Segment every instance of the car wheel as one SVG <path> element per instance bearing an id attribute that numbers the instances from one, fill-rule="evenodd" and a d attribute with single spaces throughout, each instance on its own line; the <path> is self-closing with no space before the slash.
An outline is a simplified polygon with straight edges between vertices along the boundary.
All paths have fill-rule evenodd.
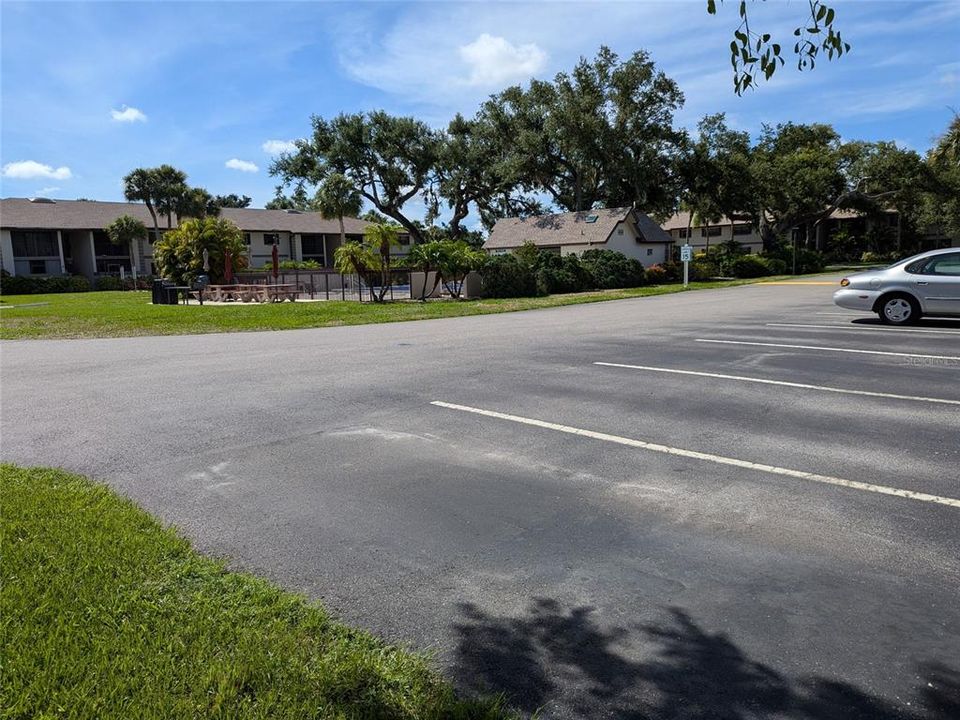
<path id="1" fill-rule="evenodd" d="M 883 323 L 893 325 L 905 325 L 912 324 L 919 320 L 921 313 L 920 307 L 916 300 L 907 294 L 896 294 L 885 297 L 881 300 L 878 310 L 879 317 Z"/>

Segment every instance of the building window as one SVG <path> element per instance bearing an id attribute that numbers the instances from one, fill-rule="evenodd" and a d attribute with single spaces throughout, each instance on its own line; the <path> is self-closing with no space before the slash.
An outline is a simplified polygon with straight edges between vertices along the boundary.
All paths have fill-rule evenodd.
<path id="1" fill-rule="evenodd" d="M 59 257 L 56 233 L 51 231 L 12 231 L 11 236 L 14 255 L 21 258 L 40 257 Z"/>
<path id="2" fill-rule="evenodd" d="M 677 231 L 677 238 L 680 239 L 686 239 L 687 237 L 687 228 L 679 228 Z"/>
<path id="3" fill-rule="evenodd" d="M 94 248 L 96 256 L 117 257 L 126 257 L 129 253 L 129 248 L 125 245 L 112 243 L 108 234 L 104 231 L 94 231 Z"/>
<path id="4" fill-rule="evenodd" d="M 720 226 L 712 226 L 710 227 L 704 227 L 700 229 L 700 233 L 701 237 L 715 237 L 721 235 L 722 229 Z"/>
<path id="5" fill-rule="evenodd" d="M 588 215 L 585 219 L 585 222 L 589 224 L 596 223 L 599 218 L 599 216 L 595 214 L 590 214 L 592 215 Z"/>
<path id="6" fill-rule="evenodd" d="M 250 246 L 251 242 L 251 233 L 247 232 L 243 232 L 243 240 L 245 244 L 245 245 Z"/>
<path id="7" fill-rule="evenodd" d="M 273 245 L 279 245 L 279 234 L 275 233 L 264 233 L 263 236 L 264 245 L 272 246 Z"/>
<path id="8" fill-rule="evenodd" d="M 410 238 L 409 234 L 399 234 L 398 237 L 398 244 L 402 246 L 410 246 Z"/>
<path id="9" fill-rule="evenodd" d="M 303 234 L 301 237 L 301 254 L 304 261 L 312 260 L 317 262 L 323 266 L 326 266 L 326 262 L 324 240 L 324 236 L 319 234 Z"/>
<path id="10" fill-rule="evenodd" d="M 647 248 L 646 254 L 648 255 L 646 256 L 652 256 L 653 254 L 653 248 Z"/>
<path id="11" fill-rule="evenodd" d="M 619 235 L 623 235 L 624 233 L 624 232 L 623 228 L 618 228 L 617 233 Z"/>
<path id="12" fill-rule="evenodd" d="M 752 225 L 748 224 L 735 224 L 733 227 L 733 235 L 737 236 L 748 235 L 752 234 Z"/>
<path id="13" fill-rule="evenodd" d="M 42 260 L 29 260 L 29 273 L 33 275 L 37 275 L 46 274 L 46 261 Z"/>

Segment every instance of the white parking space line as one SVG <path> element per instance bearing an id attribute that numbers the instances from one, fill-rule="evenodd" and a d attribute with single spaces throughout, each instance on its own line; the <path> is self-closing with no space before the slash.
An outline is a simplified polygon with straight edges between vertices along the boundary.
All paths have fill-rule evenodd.
<path id="1" fill-rule="evenodd" d="M 913 328 L 899 328 L 861 325 L 809 324 L 785 323 L 766 323 L 766 326 L 773 327 L 811 328 L 848 331 L 853 330 L 881 332 L 912 333 L 941 334 L 939 335 L 955 335 L 960 336 L 960 331 Z"/>
<path id="2" fill-rule="evenodd" d="M 948 506 L 960 509 L 960 499 L 940 496 L 813 473 L 747 461 L 713 454 L 694 451 L 549 422 L 490 410 L 434 400 L 430 404 L 440 407 L 565 433 L 640 449 L 767 473 L 853 489 Z"/>
<path id="3" fill-rule="evenodd" d="M 737 345 L 813 350 L 828 352 L 836 352 L 888 356 L 943 360 L 960 361 L 960 357 L 935 355 L 902 353 L 885 351 L 852 349 L 823 346 L 815 346 L 788 344 L 709 339 L 696 338 L 694 342 Z"/>
<path id="4" fill-rule="evenodd" d="M 888 399 L 955 405 L 960 405 L 960 400 L 912 396 L 881 392 L 839 388 L 809 384 L 752 377 L 731 375 L 708 372 L 649 366 L 603 362 L 593 362 L 594 365 L 654 372 L 711 378 L 788 387 L 811 390 Z"/>

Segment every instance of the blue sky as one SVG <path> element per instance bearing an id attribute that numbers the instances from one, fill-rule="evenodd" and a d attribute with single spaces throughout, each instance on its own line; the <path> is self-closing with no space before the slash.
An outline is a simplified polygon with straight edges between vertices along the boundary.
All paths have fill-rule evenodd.
<path id="1" fill-rule="evenodd" d="M 737 20 L 735 1 L 727 0 L 716 17 L 705 14 L 705 0 L 667 2 L 463 3 L 222 3 L 2 3 L 0 193 L 3 197 L 45 195 L 58 198 L 122 199 L 121 177 L 133 167 L 170 163 L 188 172 L 190 182 L 214 192 L 248 194 L 259 207 L 273 196 L 274 180 L 268 172 L 272 155 L 288 141 L 309 134 L 309 117 L 382 108 L 392 113 L 413 114 L 440 128 L 457 110 L 469 116 L 486 96 L 512 84 L 570 69 L 580 55 L 592 56 L 602 43 L 624 56 L 644 47 L 685 92 L 687 102 L 676 121 L 691 128 L 704 113 L 725 111 L 731 124 L 756 133 L 763 122 L 829 122 L 847 139 L 891 139 L 923 153 L 960 105 L 960 2 L 835 1 L 837 24 L 854 49 L 839 62 L 819 62 L 814 72 L 800 73 L 789 62 L 771 82 L 739 99 L 733 94 L 727 48 Z M 807 2 L 771 0 L 751 5 L 754 26 L 777 32 L 787 44 Z"/>

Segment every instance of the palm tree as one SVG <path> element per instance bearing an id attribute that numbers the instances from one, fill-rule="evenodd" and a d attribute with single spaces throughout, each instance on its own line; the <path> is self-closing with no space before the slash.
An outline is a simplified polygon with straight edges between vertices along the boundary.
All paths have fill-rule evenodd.
<path id="1" fill-rule="evenodd" d="M 390 284 L 390 274 L 391 248 L 397 246 L 399 241 L 398 226 L 386 223 L 379 223 L 369 226 L 366 230 L 364 237 L 364 244 L 368 247 L 370 252 L 379 256 L 380 286 L 378 301 L 382 301 Z"/>
<path id="2" fill-rule="evenodd" d="M 193 188 L 187 188 L 185 193 L 178 199 L 175 208 L 178 219 L 213 217 L 219 216 L 220 208 L 216 203 L 216 199 L 204 188 L 197 187 Z"/>
<path id="3" fill-rule="evenodd" d="M 140 256 L 139 241 L 147 237 L 147 228 L 140 220 L 125 214 L 115 219 L 106 229 L 108 235 L 112 244 L 127 247 L 131 255 L 134 267 L 140 266 L 138 260 Z"/>
<path id="4" fill-rule="evenodd" d="M 367 245 L 355 241 L 346 243 L 337 248 L 334 253 L 334 268 L 343 275 L 357 274 L 359 278 L 366 278 L 372 299 L 376 300 L 373 291 L 373 284 L 370 280 L 377 263 L 376 256 Z"/>
<path id="5" fill-rule="evenodd" d="M 955 113 L 946 131 L 938 138 L 936 146 L 930 152 L 930 157 L 934 164 L 947 167 L 960 165 L 960 114 Z"/>
<path id="6" fill-rule="evenodd" d="M 362 197 L 348 178 L 340 173 L 332 173 L 322 183 L 315 197 L 313 207 L 325 217 L 336 217 L 339 222 L 341 247 L 346 243 L 346 237 L 344 223 L 344 216 L 356 217 L 362 208 Z"/>
<path id="7" fill-rule="evenodd" d="M 159 230 L 157 212 L 154 205 L 156 198 L 156 182 L 152 169 L 144 168 L 136 168 L 123 178 L 125 200 L 138 201 L 145 203 L 153 221 L 155 241 L 159 239 Z"/>
<path id="8" fill-rule="evenodd" d="M 440 275 L 439 270 L 444 260 L 444 250 L 443 241 L 435 240 L 415 245 L 411 248 L 406 260 L 411 268 L 423 272 L 424 278 L 419 300 L 426 302 L 427 297 L 432 295 L 440 281 Z M 434 283 L 428 291 L 427 284 L 431 272 L 435 272 Z"/>
<path id="9" fill-rule="evenodd" d="M 184 196 L 188 194 L 189 189 L 186 182 L 188 176 L 184 172 L 167 164 L 165 164 L 148 171 L 153 175 L 154 181 L 155 203 L 159 213 L 166 215 L 168 228 L 172 228 L 172 215 L 177 211 L 178 207 L 183 201 Z"/>

